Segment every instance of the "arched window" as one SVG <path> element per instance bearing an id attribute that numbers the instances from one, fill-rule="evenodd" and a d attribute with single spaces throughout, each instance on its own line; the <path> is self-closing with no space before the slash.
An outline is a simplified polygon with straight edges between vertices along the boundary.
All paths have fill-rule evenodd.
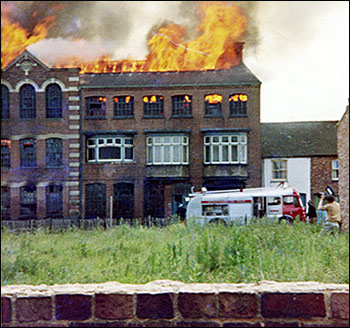
<path id="1" fill-rule="evenodd" d="M 49 118 L 62 118 L 62 94 L 60 86 L 58 84 L 52 83 L 47 86 L 46 91 L 46 117 Z"/>
<path id="2" fill-rule="evenodd" d="M 113 218 L 117 218 L 132 219 L 134 216 L 134 185 L 129 183 L 118 183 L 114 185 L 114 190 L 113 213 Z"/>
<path id="3" fill-rule="evenodd" d="M 95 183 L 93 184 L 87 184 L 85 188 L 85 217 L 88 219 L 100 217 L 101 218 L 106 218 L 106 184 Z"/>
<path id="4" fill-rule="evenodd" d="M 63 165 L 62 158 L 62 140 L 58 138 L 50 138 L 46 140 L 46 163 L 47 167 L 59 167 Z"/>
<path id="5" fill-rule="evenodd" d="M 1 88 L 1 119 L 8 119 L 10 118 L 9 111 L 9 90 L 6 85 L 2 85 Z"/>
<path id="6" fill-rule="evenodd" d="M 28 84 L 24 84 L 20 89 L 20 118 L 23 119 L 32 119 L 36 117 L 36 108 L 35 93 L 35 89 L 32 85 Z"/>

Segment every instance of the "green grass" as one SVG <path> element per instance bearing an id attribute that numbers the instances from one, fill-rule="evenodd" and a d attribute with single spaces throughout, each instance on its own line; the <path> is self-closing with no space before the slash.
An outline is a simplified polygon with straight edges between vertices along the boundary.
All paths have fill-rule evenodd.
<path id="1" fill-rule="evenodd" d="M 98 229 L 86 231 L 75 228 L 58 233 L 51 233 L 40 231 L 15 234 L 7 230 L 2 230 L 1 243 L 1 285 L 28 284 L 100 283 L 110 281 L 142 284 L 150 281 L 164 279 L 176 280 L 188 283 L 194 282 L 219 283 L 246 283 L 264 280 L 285 281 L 317 281 L 327 283 L 349 283 L 349 233 L 341 233 L 338 237 L 328 236 L 317 237 L 322 226 L 313 226 L 297 222 L 292 225 L 279 224 L 263 220 L 259 222 L 243 226 L 232 226 L 212 225 L 203 227 L 190 223 L 186 226 L 180 223 L 170 225 L 164 228 L 122 225 L 109 230 Z"/>

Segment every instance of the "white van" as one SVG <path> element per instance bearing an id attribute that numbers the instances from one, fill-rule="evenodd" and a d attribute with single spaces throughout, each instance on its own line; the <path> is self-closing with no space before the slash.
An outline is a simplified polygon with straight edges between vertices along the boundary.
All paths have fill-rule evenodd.
<path id="1" fill-rule="evenodd" d="M 231 223 L 243 224 L 248 222 L 253 218 L 260 218 L 264 216 L 292 222 L 298 217 L 302 221 L 306 221 L 305 211 L 298 192 L 295 188 L 281 187 L 271 188 L 252 188 L 232 190 L 216 191 L 208 191 L 204 188 L 199 192 L 189 194 L 189 202 L 187 206 L 186 219 L 194 219 L 201 224 L 208 223 L 216 223 L 221 222 L 226 224 Z"/>

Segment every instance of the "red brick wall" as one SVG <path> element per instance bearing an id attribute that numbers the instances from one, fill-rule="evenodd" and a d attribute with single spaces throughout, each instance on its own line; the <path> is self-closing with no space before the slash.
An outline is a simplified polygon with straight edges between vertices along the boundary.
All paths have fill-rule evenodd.
<path id="1" fill-rule="evenodd" d="M 311 157 L 311 195 L 314 195 L 316 193 L 325 191 L 325 189 L 328 185 L 332 187 L 336 195 L 338 195 L 338 181 L 332 181 L 332 161 L 339 158 L 336 156 L 322 156 L 318 157 Z"/>
<path id="2" fill-rule="evenodd" d="M 339 123 L 337 129 L 337 141 L 339 161 L 339 195 L 340 201 L 341 211 L 343 222 L 342 229 L 349 231 L 349 107 L 348 105 L 346 111 Z"/>
<path id="3" fill-rule="evenodd" d="M 312 282 L 288 283 L 262 282 L 255 284 L 187 284 L 169 281 L 158 281 L 144 285 L 125 285 L 114 282 L 90 285 L 20 286 L 2 286 L 1 317 L 3 327 L 245 327 L 349 327 L 349 285 L 325 284 Z"/>

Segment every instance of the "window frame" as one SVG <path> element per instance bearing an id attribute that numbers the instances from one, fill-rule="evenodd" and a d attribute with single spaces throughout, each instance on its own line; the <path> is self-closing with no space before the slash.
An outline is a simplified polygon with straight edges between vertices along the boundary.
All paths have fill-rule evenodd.
<path id="1" fill-rule="evenodd" d="M 147 95 L 142 97 L 143 105 L 143 118 L 164 118 L 164 96 L 160 95 Z M 150 101 L 145 102 L 145 98 L 150 99 L 148 98 L 153 99 L 151 98 L 156 97 L 156 102 Z"/>
<path id="2" fill-rule="evenodd" d="M 223 97 L 221 94 L 217 94 L 214 93 L 210 94 L 206 94 L 204 97 L 204 109 L 205 117 L 222 117 L 222 103 Z M 207 97 L 211 97 L 218 98 L 216 103 L 210 103 L 210 100 L 207 100 Z M 214 106 L 215 104 L 215 108 Z"/>
<path id="3" fill-rule="evenodd" d="M 339 181 L 339 161 L 337 158 L 336 160 L 332 160 L 331 167 L 332 182 L 333 181 Z M 335 164 L 337 165 L 334 165 Z"/>
<path id="4" fill-rule="evenodd" d="M 20 165 L 21 169 L 32 168 L 36 168 L 37 166 L 36 145 L 37 143 L 36 139 L 32 138 L 26 138 L 20 140 Z M 25 145 L 25 143 L 33 143 L 32 152 L 29 151 L 29 148 L 25 148 L 25 146 L 29 146 L 30 145 Z"/>
<path id="5" fill-rule="evenodd" d="M 100 183 L 85 184 L 85 218 L 90 219 L 99 217 L 101 218 L 105 218 L 107 214 L 107 188 L 106 184 Z M 100 193 L 102 191 L 102 198 L 101 200 Z M 92 190 L 87 190 L 90 189 Z"/>
<path id="6" fill-rule="evenodd" d="M 272 177 L 271 175 L 272 181 L 287 181 L 288 179 L 288 160 L 286 159 L 274 159 L 272 160 L 271 161 L 271 171 Z M 279 164 L 277 165 L 283 164 L 284 167 L 275 168 L 274 164 Z M 278 177 L 275 176 L 275 173 L 278 173 Z M 281 177 L 282 174 L 282 176 L 284 175 L 286 177 Z"/>
<path id="7" fill-rule="evenodd" d="M 187 94 L 184 94 L 180 95 L 175 95 L 171 97 L 172 102 L 171 113 L 172 113 L 172 117 L 178 118 L 179 117 L 192 117 L 192 96 Z M 186 107 L 187 104 L 188 108 L 183 108 L 181 107 Z M 188 100 L 186 98 L 187 96 Z"/>
<path id="8" fill-rule="evenodd" d="M 134 149 L 134 137 L 128 135 L 114 136 L 98 136 L 87 138 L 86 143 L 86 161 L 89 163 L 99 163 L 118 162 L 123 163 L 134 162 L 135 158 Z M 109 147 L 120 148 L 120 159 L 100 159 L 100 149 Z M 127 149 L 131 149 L 132 155 L 132 159 L 126 157 Z M 94 149 L 94 158 L 90 159 L 89 150 L 91 150 Z M 131 141 L 131 143 L 126 143 L 127 140 Z M 94 141 L 93 143 L 89 144 L 90 141 Z M 120 139 L 120 143 L 117 142 L 118 139 Z"/>
<path id="9" fill-rule="evenodd" d="M 85 119 L 91 120 L 98 119 L 106 119 L 107 101 L 106 97 L 104 96 L 87 96 L 89 97 L 85 97 Z M 100 108 L 90 108 L 91 105 L 96 105 L 94 106 L 100 105 Z M 90 113 L 94 114 L 92 115 L 88 114 Z"/>
<path id="10" fill-rule="evenodd" d="M 113 186 L 113 218 L 118 219 L 124 218 L 125 219 L 134 219 L 135 191 L 135 187 L 133 183 L 120 182 L 122 183 L 115 183 Z"/>
<path id="11" fill-rule="evenodd" d="M 7 169 L 11 168 L 11 140 L 9 139 L 1 139 L 1 168 L 5 168 Z M 6 152 L 5 150 L 6 148 Z"/>
<path id="12" fill-rule="evenodd" d="M 121 119 L 126 118 L 134 118 L 134 96 L 130 96 L 126 95 L 127 96 L 120 95 L 122 96 L 117 96 L 113 97 L 113 118 Z M 129 96 L 129 101 L 127 101 L 127 100 Z M 115 101 L 117 97 L 118 101 Z"/>
<path id="13" fill-rule="evenodd" d="M 36 117 L 36 92 L 34 87 L 30 84 L 25 84 L 21 86 L 19 94 L 20 98 L 20 119 L 35 119 Z M 26 104 L 26 103 L 30 101 L 32 105 Z"/>
<path id="14" fill-rule="evenodd" d="M 229 117 L 246 117 L 248 116 L 247 112 L 248 102 L 248 95 L 245 93 L 234 93 L 229 96 Z M 233 97 L 238 97 L 237 101 L 233 99 L 235 98 Z M 246 100 L 243 99 L 247 98 L 246 99 Z"/>
<path id="15" fill-rule="evenodd" d="M 49 217 L 63 217 L 63 187 L 64 186 L 54 184 L 46 186 L 45 190 L 46 194 L 46 216 Z M 54 190 L 49 190 L 52 189 Z"/>
<path id="16" fill-rule="evenodd" d="M 189 138 L 187 135 L 179 134 L 160 134 L 158 135 L 150 135 L 146 137 L 146 161 L 147 165 L 189 165 Z M 179 151 L 178 156 L 179 160 L 176 160 L 174 153 L 176 152 L 174 147 L 178 147 Z M 165 160 L 167 155 L 164 151 L 169 150 L 169 161 Z M 158 156 L 156 153 L 159 148 L 160 152 Z M 175 141 L 175 138 L 179 138 L 179 141 Z M 165 138 L 169 138 L 169 140 L 165 140 Z M 156 140 L 157 137 L 160 140 Z M 161 160 L 157 160 L 158 157 Z"/>
<path id="17" fill-rule="evenodd" d="M 204 164 L 209 165 L 237 164 L 248 164 L 248 135 L 245 133 L 225 133 L 221 134 L 208 134 L 204 136 L 203 148 Z M 237 156 L 237 160 L 233 159 L 233 146 L 238 150 L 236 150 Z M 216 153 L 215 149 L 217 149 L 217 161 L 214 157 Z M 226 156 L 227 160 L 224 158 Z"/>
<path id="18" fill-rule="evenodd" d="M 37 216 L 37 187 L 32 185 L 28 186 L 26 186 L 20 187 L 20 217 L 26 217 L 33 218 Z M 23 198 L 26 192 L 28 194 L 32 193 L 33 195 L 28 199 L 27 200 Z M 25 211 L 26 207 L 29 210 Z"/>
<path id="19" fill-rule="evenodd" d="M 62 118 L 62 91 L 60 86 L 56 83 L 51 83 L 46 87 L 45 91 L 46 103 L 46 118 L 53 119 L 58 118 Z"/>
<path id="20" fill-rule="evenodd" d="M 6 85 L 2 84 L 1 87 L 1 120 L 11 119 L 10 118 L 10 94 L 9 89 Z"/>
<path id="21" fill-rule="evenodd" d="M 63 167 L 63 144 L 62 139 L 58 138 L 50 138 L 46 139 L 46 167 L 51 168 Z M 51 142 L 56 143 L 55 148 L 55 149 L 50 149 L 50 144 Z M 54 151 L 58 146 L 59 146 L 58 150 L 56 152 Z"/>

